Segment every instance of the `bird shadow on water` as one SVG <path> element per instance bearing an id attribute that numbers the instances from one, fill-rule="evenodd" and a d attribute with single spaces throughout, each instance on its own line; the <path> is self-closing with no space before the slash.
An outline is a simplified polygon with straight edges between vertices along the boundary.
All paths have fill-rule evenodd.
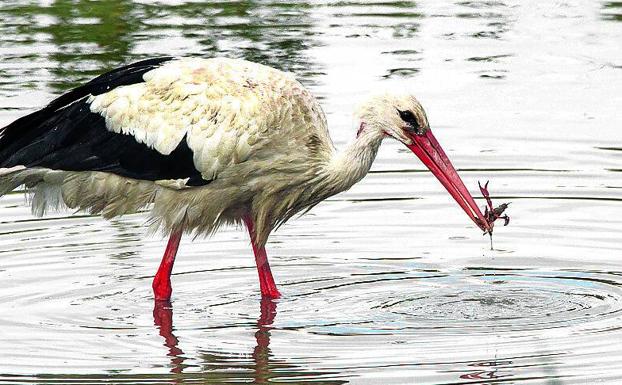
<path id="1" fill-rule="evenodd" d="M 329 372 L 315 372 L 301 368 L 282 359 L 275 358 L 271 352 L 270 345 L 272 326 L 277 313 L 277 302 L 267 298 L 262 298 L 260 302 L 260 314 L 256 322 L 255 339 L 256 343 L 251 354 L 246 354 L 202 351 L 199 355 L 199 359 L 193 364 L 186 364 L 185 361 L 190 360 L 179 346 L 179 338 L 174 334 L 173 313 L 173 307 L 170 301 L 155 301 L 153 310 L 154 324 L 159 329 L 159 335 L 164 338 L 164 344 L 168 349 L 167 355 L 170 360 L 170 372 L 175 375 L 173 382 L 182 383 L 188 380 L 195 380 L 199 379 L 205 383 L 223 384 L 243 382 L 257 384 L 278 384 L 283 383 L 294 384 L 339 385 L 347 381 L 327 379 L 338 374 Z M 193 369 L 192 372 L 184 373 L 186 369 Z M 200 371 L 196 372 L 198 366 Z"/>

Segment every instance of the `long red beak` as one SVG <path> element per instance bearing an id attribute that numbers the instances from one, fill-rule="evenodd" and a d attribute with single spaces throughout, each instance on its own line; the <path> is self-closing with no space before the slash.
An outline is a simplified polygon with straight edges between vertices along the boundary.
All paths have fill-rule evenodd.
<path id="1" fill-rule="evenodd" d="M 491 228 L 488 222 L 480 210 L 458 174 L 442 148 L 429 129 L 422 135 L 412 135 L 413 144 L 406 146 L 425 164 L 478 227 L 486 233 L 490 232 Z"/>

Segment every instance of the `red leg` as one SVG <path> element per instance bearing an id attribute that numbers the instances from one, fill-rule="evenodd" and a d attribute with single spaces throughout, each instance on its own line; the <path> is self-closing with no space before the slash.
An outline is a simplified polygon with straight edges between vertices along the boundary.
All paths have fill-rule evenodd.
<path id="1" fill-rule="evenodd" d="M 165 252 L 158 270 L 154 278 L 152 285 L 154 296 L 156 300 L 170 300 L 172 290 L 170 278 L 176 255 L 182 235 L 182 230 L 180 229 L 171 233 Z"/>
<path id="2" fill-rule="evenodd" d="M 271 272 L 266 252 L 265 247 L 258 247 L 254 239 L 254 222 L 250 216 L 244 216 L 243 219 L 248 229 L 251 240 L 252 247 L 254 252 L 258 273 L 261 293 L 263 297 L 275 299 L 280 297 L 280 295 Z"/>

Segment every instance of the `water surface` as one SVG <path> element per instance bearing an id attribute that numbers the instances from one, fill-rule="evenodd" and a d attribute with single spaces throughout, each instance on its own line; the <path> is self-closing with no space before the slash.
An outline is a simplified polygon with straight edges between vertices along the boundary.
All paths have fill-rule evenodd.
<path id="1" fill-rule="evenodd" d="M 105 383 L 484 384 L 615 384 L 622 381 L 622 144 L 620 107 L 622 103 L 622 2 L 540 1 L 221 1 L 6 1 L 0 7 L 0 126 L 37 108 L 67 89 L 119 64 L 158 55 L 227 56 L 254 60 L 292 72 L 321 99 L 337 146 L 343 146 L 356 132 L 351 110 L 362 95 L 382 88 L 411 89 L 424 104 L 434 131 L 473 193 L 479 180 L 491 180 L 490 190 L 497 201 L 511 201 L 512 225 L 496 230 L 494 251 L 420 162 L 397 143 L 386 141 L 369 176 L 353 189 L 328 200 L 303 217 L 289 222 L 272 236 L 267 249 L 284 298 L 273 302 L 260 299 L 252 254 L 244 230 L 228 228 L 209 239 L 183 239 L 173 278 L 173 304 L 153 304 L 150 285 L 166 241 L 145 235 L 143 214 L 108 221 L 84 214 L 58 213 L 42 219 L 32 218 L 22 192 L 0 198 L 0 383 Z"/>

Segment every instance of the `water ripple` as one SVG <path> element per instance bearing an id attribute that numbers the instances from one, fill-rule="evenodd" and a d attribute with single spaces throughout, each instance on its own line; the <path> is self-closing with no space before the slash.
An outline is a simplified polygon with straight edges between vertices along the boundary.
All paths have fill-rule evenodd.
<path id="1" fill-rule="evenodd" d="M 619 276 L 598 274 L 529 271 L 504 269 L 500 271 L 473 269 L 467 269 L 458 273 L 444 274 L 390 272 L 373 279 L 359 277 L 329 286 L 322 286 L 316 289 L 327 302 L 322 305 L 322 319 L 295 327 L 311 328 L 315 333 L 337 335 L 378 334 L 384 333 L 397 334 L 406 333 L 416 335 L 421 338 L 422 334 L 440 335 L 456 335 L 498 333 L 523 333 L 559 328 L 587 327 L 603 323 L 612 318 L 619 319 L 622 315 L 622 282 Z M 346 319 L 334 318 L 327 320 L 326 314 L 347 315 Z M 310 317 L 319 310 L 310 305 Z M 366 295 L 369 289 L 374 291 L 373 296 Z M 306 296 L 305 301 L 314 301 Z"/>

